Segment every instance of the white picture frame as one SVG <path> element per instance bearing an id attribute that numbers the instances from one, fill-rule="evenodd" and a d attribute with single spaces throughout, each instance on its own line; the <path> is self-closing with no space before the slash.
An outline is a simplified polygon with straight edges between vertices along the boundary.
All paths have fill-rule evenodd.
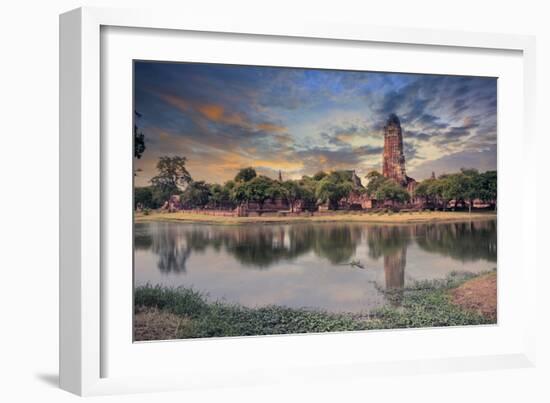
<path id="1" fill-rule="evenodd" d="M 315 380 L 356 378 L 373 374 L 409 374 L 422 372 L 528 367 L 535 364 L 535 320 L 528 313 L 535 312 L 536 244 L 524 235 L 535 232 L 536 211 L 527 207 L 526 192 L 521 193 L 515 217 L 510 217 L 511 205 L 505 197 L 515 190 L 507 187 L 500 174 L 509 152 L 515 146 L 509 136 L 500 141 L 501 131 L 505 133 L 509 125 L 523 133 L 520 139 L 523 168 L 535 172 L 534 141 L 535 42 L 530 36 L 374 27 L 304 20 L 299 26 L 281 21 L 233 19 L 212 20 L 162 11 L 82 8 L 60 15 L 60 387 L 80 395 L 159 391 L 232 385 L 245 386 L 270 382 L 293 382 L 296 377 Z M 499 324 L 493 327 L 446 329 L 417 329 L 391 332 L 351 332 L 346 334 L 237 338 L 231 340 L 190 341 L 139 344 L 127 340 L 127 323 L 132 313 L 126 310 L 129 298 L 120 299 L 126 301 L 115 306 L 110 294 L 124 279 L 109 276 L 109 246 L 104 228 L 111 228 L 122 237 L 128 240 L 127 228 L 113 215 L 105 215 L 116 198 L 124 205 L 126 203 L 131 216 L 130 201 L 112 193 L 118 178 L 128 173 L 112 164 L 112 151 L 123 149 L 129 144 L 112 142 L 113 136 L 104 136 L 111 129 L 103 96 L 113 90 L 115 95 L 129 96 L 109 87 L 109 81 L 102 80 L 106 43 L 101 35 L 112 27 L 132 36 L 132 28 L 171 33 L 165 40 L 157 37 L 159 48 L 154 50 L 153 41 L 141 45 L 162 57 L 160 41 L 178 41 L 177 33 L 193 32 L 194 37 L 215 33 L 218 41 L 233 36 L 253 38 L 254 42 L 271 41 L 284 47 L 288 40 L 311 47 L 311 41 L 325 41 L 323 45 L 336 48 L 348 45 L 376 44 L 378 46 L 414 47 L 419 53 L 431 50 L 451 53 L 450 60 L 464 55 L 452 53 L 456 50 L 484 56 L 486 54 L 511 54 L 508 82 L 518 96 L 514 103 L 504 104 L 504 116 L 519 106 L 518 115 L 503 127 L 499 116 Z M 519 179 L 525 189 L 536 189 L 536 175 L 514 177 L 514 171 L 503 169 L 507 182 Z M 378 345 L 379 356 L 372 351 L 369 358 L 351 350 L 367 338 Z M 409 343 L 417 353 L 404 356 L 405 350 L 397 348 L 392 354 L 384 350 L 390 343 Z M 500 276 L 500 264 L 521 266 L 521 270 Z M 521 299 L 521 306 L 512 309 L 502 298 L 505 295 Z M 176 357 L 184 352 L 189 358 L 186 363 L 168 362 L 168 356 Z M 451 340 L 463 340 L 463 349 L 444 346 Z M 347 347 L 338 354 L 330 354 L 343 340 Z M 144 363 L 144 369 L 136 368 L 133 355 Z M 208 367 L 217 358 L 221 362 L 216 371 Z M 162 364 L 163 370 L 156 375 L 150 368 Z M 129 363 L 112 369 L 108 362 Z M 470 348 L 473 340 L 482 340 L 476 348 Z M 131 108 L 122 123 L 131 121 Z M 228 56 L 211 57 L 208 61 L 218 61 Z M 418 72 L 432 72 L 419 64 Z M 200 366 L 201 357 L 214 351 Z M 193 373 L 185 368 L 197 364 Z M 283 351 L 293 351 L 292 356 L 284 356 Z M 253 359 L 264 356 L 264 364 Z M 321 59 L 310 62 L 317 67 Z M 265 63 L 273 63 L 266 54 Z M 122 334 L 122 342 L 113 333 Z M 109 42 L 109 46 L 116 46 L 116 40 Z M 507 246 L 518 245 L 514 251 Z"/>

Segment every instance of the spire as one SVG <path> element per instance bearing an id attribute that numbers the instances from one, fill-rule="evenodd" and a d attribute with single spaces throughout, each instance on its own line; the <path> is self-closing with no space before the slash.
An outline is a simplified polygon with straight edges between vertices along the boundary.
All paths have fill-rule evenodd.
<path id="1" fill-rule="evenodd" d="M 392 124 L 396 126 L 400 126 L 400 121 L 398 117 L 395 113 L 391 113 L 388 118 L 386 125 L 390 125 Z"/>
<path id="2" fill-rule="evenodd" d="M 408 181 L 405 168 L 405 158 L 403 150 L 403 143 L 402 130 L 399 119 L 393 112 L 388 118 L 384 130 L 383 172 L 383 177 L 390 178 L 403 185 L 406 185 Z"/>
<path id="3" fill-rule="evenodd" d="M 281 170 L 279 170 L 278 177 L 278 181 L 281 182 L 282 182 L 282 175 Z"/>
<path id="4" fill-rule="evenodd" d="M 435 172 L 433 171 L 432 170 L 431 179 L 436 179 Z"/>

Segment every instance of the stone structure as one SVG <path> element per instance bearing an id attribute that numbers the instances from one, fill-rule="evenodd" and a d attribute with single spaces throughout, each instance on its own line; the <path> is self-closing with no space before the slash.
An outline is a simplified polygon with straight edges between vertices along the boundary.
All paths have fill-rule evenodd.
<path id="1" fill-rule="evenodd" d="M 417 183 L 414 179 L 407 176 L 405 166 L 405 158 L 403 150 L 403 134 L 399 118 L 393 112 L 389 117 L 384 128 L 384 145 L 382 167 L 383 165 L 382 173 L 384 177 L 392 179 L 406 188 L 412 194 Z"/>
<path id="2" fill-rule="evenodd" d="M 406 180 L 405 159 L 403 151 L 403 142 L 402 131 L 399 119 L 395 114 L 391 114 L 388 119 L 384 128 L 384 140 L 383 163 L 383 176 L 387 178 L 391 178 L 402 185 L 406 185 Z"/>

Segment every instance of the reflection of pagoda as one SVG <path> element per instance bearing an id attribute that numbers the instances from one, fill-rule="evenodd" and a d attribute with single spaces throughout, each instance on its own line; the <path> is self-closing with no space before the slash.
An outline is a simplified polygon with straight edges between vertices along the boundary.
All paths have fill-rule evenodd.
<path id="1" fill-rule="evenodd" d="M 385 284 L 386 290 L 391 291 L 389 301 L 394 306 L 400 306 L 403 296 L 403 292 L 405 276 L 406 256 L 407 246 L 405 246 L 392 253 L 384 255 L 384 264 Z"/>
<path id="2" fill-rule="evenodd" d="M 403 288 L 404 284 L 404 280 L 406 263 L 406 254 L 407 248 L 406 246 L 390 254 L 384 255 L 384 265 L 385 281 L 386 289 L 399 289 Z"/>
<path id="3" fill-rule="evenodd" d="M 407 188 L 408 192 L 412 192 L 417 182 L 413 178 L 406 176 L 405 162 L 405 158 L 403 150 L 403 136 L 399 118 L 393 112 L 389 117 L 384 128 L 384 136 L 383 167 L 383 177 L 394 179 L 398 183 Z"/>

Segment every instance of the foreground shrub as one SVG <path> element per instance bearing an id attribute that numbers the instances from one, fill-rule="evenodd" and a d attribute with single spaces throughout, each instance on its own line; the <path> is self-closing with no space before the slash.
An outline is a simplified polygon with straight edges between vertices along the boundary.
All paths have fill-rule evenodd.
<path id="1" fill-rule="evenodd" d="M 169 288 L 145 286 L 136 288 L 134 297 L 136 310 L 142 307 L 153 308 L 186 318 L 185 325 L 178 328 L 178 338 L 188 338 L 311 333 L 423 327 L 456 326 L 486 324 L 495 322 L 476 313 L 467 311 L 452 303 L 449 291 L 477 275 L 469 273 L 451 273 L 446 279 L 416 282 L 412 285 L 400 290 L 382 290 L 389 304 L 385 307 L 368 314 L 341 313 L 337 314 L 318 310 L 297 309 L 281 306 L 272 306 L 253 308 L 218 301 L 210 302 L 205 294 L 186 288 Z"/>

